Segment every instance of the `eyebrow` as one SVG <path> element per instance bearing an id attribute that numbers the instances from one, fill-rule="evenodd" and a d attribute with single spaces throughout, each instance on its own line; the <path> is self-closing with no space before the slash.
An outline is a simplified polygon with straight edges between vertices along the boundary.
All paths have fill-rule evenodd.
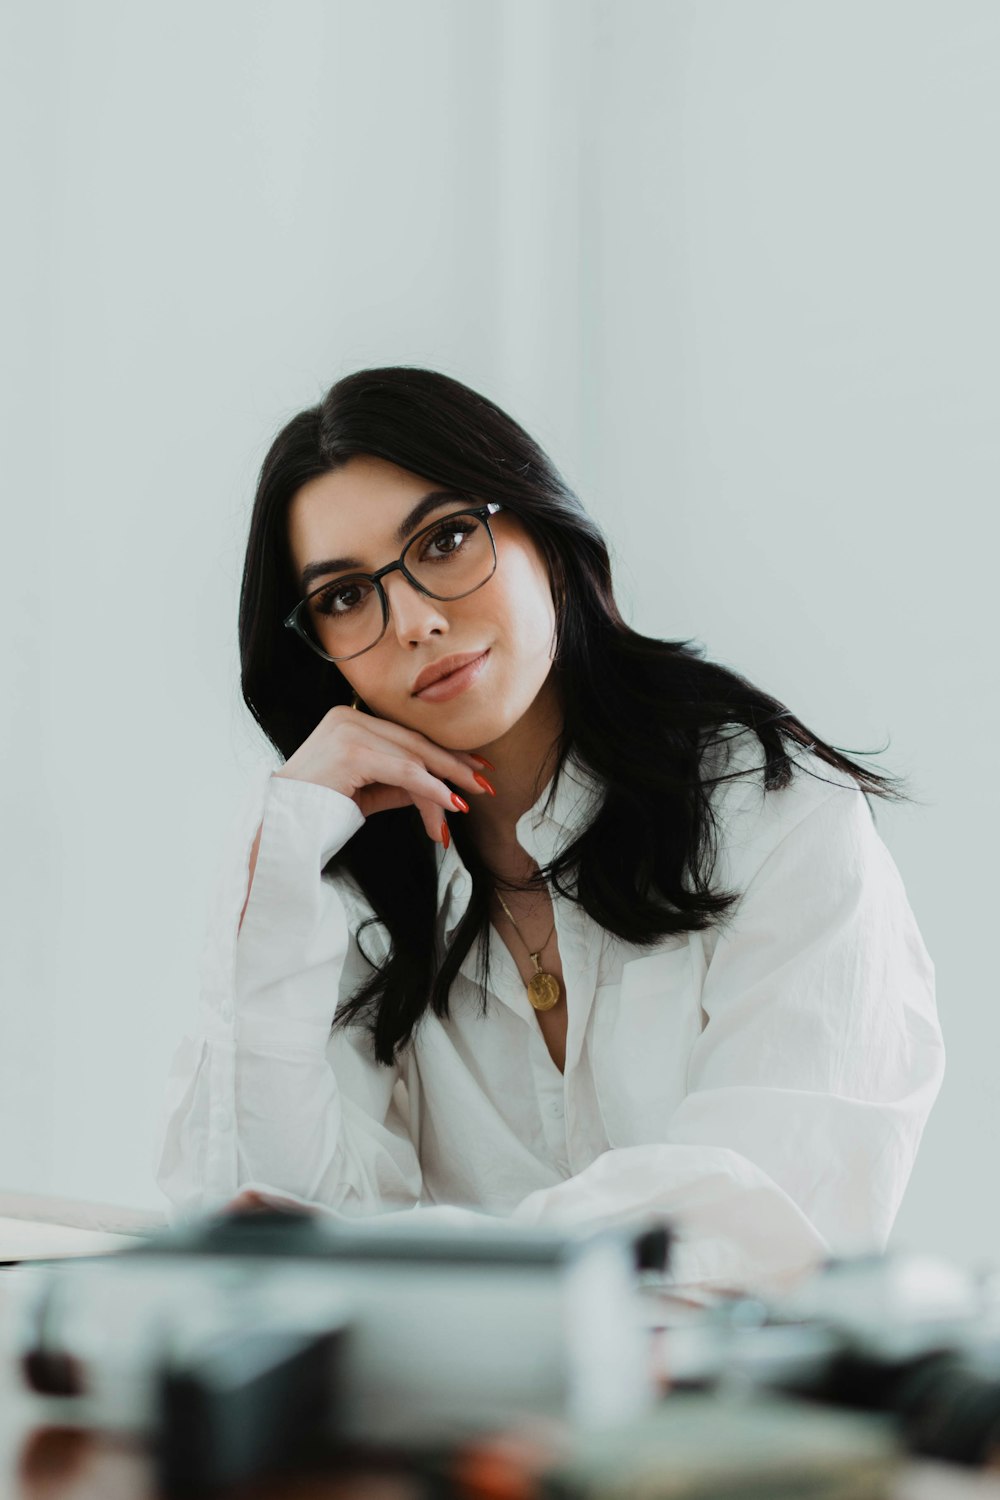
<path id="1" fill-rule="evenodd" d="M 402 545 L 428 515 L 445 503 L 456 501 L 472 504 L 469 496 L 459 491 L 443 489 L 430 492 L 422 497 L 403 519 L 394 533 L 395 541 Z M 310 562 L 303 568 L 300 579 L 301 590 L 304 594 L 317 578 L 330 574 L 363 569 L 363 563 L 354 557 L 341 557 Z"/>

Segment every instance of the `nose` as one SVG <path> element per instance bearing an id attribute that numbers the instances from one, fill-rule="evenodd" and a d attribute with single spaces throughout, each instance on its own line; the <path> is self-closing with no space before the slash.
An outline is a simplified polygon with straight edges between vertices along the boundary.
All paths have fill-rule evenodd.
<path id="1" fill-rule="evenodd" d="M 413 645 L 430 637 L 447 633 L 449 626 L 441 601 L 433 599 L 414 588 L 402 574 L 398 572 L 382 580 L 389 606 L 389 630 L 403 646 Z"/>

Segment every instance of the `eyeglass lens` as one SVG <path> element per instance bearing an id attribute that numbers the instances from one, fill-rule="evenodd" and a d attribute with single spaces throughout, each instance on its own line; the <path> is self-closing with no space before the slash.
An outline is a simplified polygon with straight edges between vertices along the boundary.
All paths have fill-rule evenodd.
<path id="1" fill-rule="evenodd" d="M 407 571 L 433 598 L 454 599 L 472 591 L 488 580 L 495 568 L 495 555 L 488 527 L 476 517 L 465 513 L 448 517 L 412 538 L 401 557 Z M 366 649 L 377 641 L 383 630 L 382 609 L 377 587 L 360 576 L 341 576 L 314 592 L 303 606 L 299 617 L 322 650 L 332 657 L 348 657 Z"/>

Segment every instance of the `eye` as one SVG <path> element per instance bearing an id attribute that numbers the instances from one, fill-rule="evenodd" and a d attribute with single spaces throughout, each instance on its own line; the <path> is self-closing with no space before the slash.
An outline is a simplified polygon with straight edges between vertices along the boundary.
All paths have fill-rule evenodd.
<path id="1" fill-rule="evenodd" d="M 425 538 L 420 550 L 420 560 L 445 560 L 461 550 L 469 536 L 478 529 L 478 524 L 473 517 L 450 521 L 436 529 Z"/>
<path id="2" fill-rule="evenodd" d="M 319 614 L 329 616 L 342 615 L 363 605 L 372 593 L 372 586 L 361 580 L 349 580 L 331 586 L 317 594 L 314 606 Z"/>

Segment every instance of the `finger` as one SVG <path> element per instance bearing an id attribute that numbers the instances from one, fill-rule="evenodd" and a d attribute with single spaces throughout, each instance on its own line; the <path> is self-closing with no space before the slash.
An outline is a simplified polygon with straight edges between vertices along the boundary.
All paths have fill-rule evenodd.
<path id="1" fill-rule="evenodd" d="M 441 824 L 446 813 L 468 811 L 468 803 L 418 761 L 405 755 L 390 752 L 375 752 L 369 759 L 368 770 L 370 781 L 403 788 L 419 811 L 428 835 L 437 842 L 443 842 Z"/>
<path id="2" fill-rule="evenodd" d="M 226 1204 L 224 1211 L 238 1213 L 258 1211 L 266 1206 L 260 1194 L 253 1190 L 244 1190 Z"/>
<path id="3" fill-rule="evenodd" d="M 420 815 L 426 832 L 433 841 L 446 847 L 451 838 L 447 831 L 447 822 L 440 807 L 436 804 L 422 799 L 414 803 Z"/>
<path id="4" fill-rule="evenodd" d="M 422 770 L 416 770 L 410 779 L 408 787 L 414 804 L 420 814 L 426 832 L 432 840 L 447 846 L 449 839 L 446 823 L 448 813 L 463 813 L 468 811 L 468 804 L 439 780 Z"/>
<path id="5" fill-rule="evenodd" d="M 444 820 L 443 811 L 440 805 L 423 798 L 415 798 L 403 788 L 380 783 L 365 788 L 359 798 L 362 810 L 366 817 L 386 811 L 412 806 L 418 811 L 425 833 L 435 842 L 445 843 L 442 828 Z"/>
<path id="6" fill-rule="evenodd" d="M 366 759 L 366 778 L 370 783 L 379 782 L 404 788 L 415 803 L 422 797 L 436 805 L 441 812 L 468 811 L 468 802 L 457 793 L 420 758 L 380 748 L 369 753 Z"/>
<path id="7" fill-rule="evenodd" d="M 464 759 L 456 752 L 446 750 L 426 740 L 426 748 L 421 756 L 428 770 L 440 780 L 453 783 L 464 794 L 470 792 L 474 795 L 490 794 L 495 795 L 493 784 L 480 765 L 463 752 Z M 448 806 L 446 811 L 454 811 L 454 807 Z"/>
<path id="8" fill-rule="evenodd" d="M 359 798 L 362 811 L 366 817 L 378 813 L 403 807 L 415 807 L 420 815 L 424 830 L 433 841 L 443 843 L 442 824 L 444 820 L 441 806 L 423 798 L 415 798 L 402 787 L 378 784 L 364 788 Z"/>
<path id="9" fill-rule="evenodd" d="M 364 716 L 360 720 L 354 715 L 350 727 L 358 731 L 384 740 L 419 759 L 438 777 L 453 781 L 464 790 L 477 794 L 492 792 L 492 786 L 484 772 L 484 767 L 471 752 L 453 751 L 441 746 L 421 733 L 391 721 Z"/>
<path id="10" fill-rule="evenodd" d="M 415 735 L 411 753 L 423 761 L 429 771 L 442 780 L 450 781 L 460 788 L 473 794 L 494 793 L 492 785 L 482 767 L 467 752 L 455 752 L 442 747 L 420 735 Z"/>
<path id="11" fill-rule="evenodd" d="M 413 806 L 413 799 L 405 790 L 397 786 L 391 786 L 384 783 L 374 783 L 360 789 L 357 795 L 357 800 L 365 817 L 387 811 Z"/>

